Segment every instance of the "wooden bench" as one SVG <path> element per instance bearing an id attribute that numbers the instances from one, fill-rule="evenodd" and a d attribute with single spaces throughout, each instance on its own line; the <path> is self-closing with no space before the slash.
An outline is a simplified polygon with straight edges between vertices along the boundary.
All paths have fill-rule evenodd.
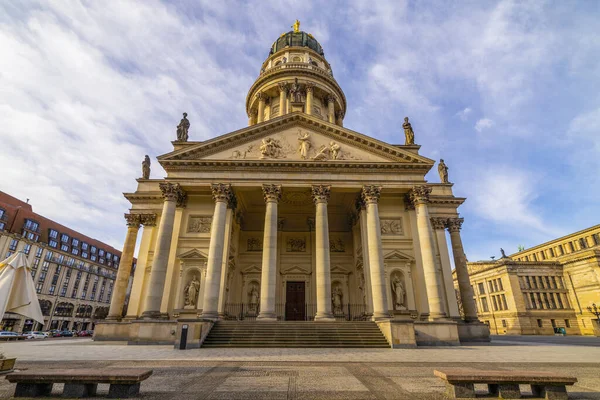
<path id="1" fill-rule="evenodd" d="M 567 375 L 548 372 L 539 372 L 511 370 L 502 371 L 496 370 L 455 369 L 434 370 L 434 375 L 446 381 L 446 396 L 452 398 L 475 398 L 474 383 L 487 384 L 489 393 L 505 399 L 517 399 L 521 397 L 519 384 L 530 384 L 534 397 L 549 399 L 568 399 L 566 385 L 572 385 L 577 382 L 577 378 Z"/>
<path id="2" fill-rule="evenodd" d="M 8 381 L 17 384 L 14 397 L 27 397 L 48 396 L 51 392 L 54 383 L 64 383 L 63 397 L 87 397 L 96 395 L 98 383 L 110 384 L 108 398 L 125 398 L 134 396 L 139 394 L 140 382 L 148 378 L 154 371 L 146 369 L 124 368 L 116 369 L 69 369 L 27 370 L 13 373 L 7 376 Z"/>

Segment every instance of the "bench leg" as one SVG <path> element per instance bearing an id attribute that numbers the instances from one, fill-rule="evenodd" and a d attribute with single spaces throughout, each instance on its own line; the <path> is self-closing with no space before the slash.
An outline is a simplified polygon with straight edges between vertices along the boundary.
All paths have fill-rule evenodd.
<path id="1" fill-rule="evenodd" d="M 474 384 L 470 383 L 460 383 L 454 384 L 446 382 L 446 396 L 450 398 L 475 398 Z"/>
<path id="2" fill-rule="evenodd" d="M 488 390 L 489 394 L 496 396 L 498 396 L 499 392 L 499 385 L 497 384 L 488 384 Z"/>
<path id="3" fill-rule="evenodd" d="M 17 383 L 14 395 L 14 397 L 31 397 L 46 396 L 50 394 L 52 390 L 53 384 L 51 383 L 45 383 L 41 384 L 37 383 Z"/>
<path id="4" fill-rule="evenodd" d="M 140 383 L 136 383 L 134 384 L 111 384 L 109 389 L 108 398 L 126 398 L 138 395 L 140 387 Z"/>
<path id="5" fill-rule="evenodd" d="M 568 398 L 567 390 L 565 385 L 547 385 L 545 386 L 541 386 L 541 390 L 538 396 L 549 400 L 567 400 Z"/>
<path id="6" fill-rule="evenodd" d="M 500 398 L 507 399 L 517 399 L 521 398 L 521 394 L 520 389 L 518 384 L 499 384 L 498 387 L 498 394 Z"/>
<path id="7" fill-rule="evenodd" d="M 97 384 L 68 383 L 64 384 L 64 388 L 62 396 L 65 397 L 75 398 L 88 397 L 95 396 L 97 391 Z"/>

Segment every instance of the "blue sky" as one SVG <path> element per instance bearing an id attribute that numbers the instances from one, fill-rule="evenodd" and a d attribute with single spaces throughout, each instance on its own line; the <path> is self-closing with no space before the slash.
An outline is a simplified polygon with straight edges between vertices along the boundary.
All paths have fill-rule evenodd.
<path id="1" fill-rule="evenodd" d="M 400 1 L 261 1 L 257 2 L 211 1 L 142 1 L 75 2 L 74 1 L 0 2 L 0 131 L 0 189 L 22 199 L 29 198 L 36 211 L 120 249 L 126 231 L 122 216 L 129 206 L 120 193 L 134 190 L 144 153 L 153 158 L 152 178 L 165 176 L 153 157 L 168 152 L 182 111 L 189 112 L 191 140 L 203 140 L 247 126 L 244 100 L 273 41 L 298 18 L 302 29 L 314 35 L 322 45 L 349 103 L 344 126 L 391 143 L 403 143 L 402 118 L 409 115 L 423 156 L 447 162 L 455 195 L 468 198 L 460 210 L 464 218 L 463 239 L 469 260 L 488 259 L 503 247 L 508 253 L 600 223 L 600 2 L 590 1 L 430 1 L 426 2 Z M 435 183 L 439 180 L 435 167 L 427 178 Z"/>

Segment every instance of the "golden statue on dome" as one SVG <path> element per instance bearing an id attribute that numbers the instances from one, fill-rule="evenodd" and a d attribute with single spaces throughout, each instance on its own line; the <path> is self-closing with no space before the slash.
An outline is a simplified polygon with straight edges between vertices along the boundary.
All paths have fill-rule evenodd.
<path id="1" fill-rule="evenodd" d="M 292 26 L 295 33 L 296 31 L 296 33 L 300 31 L 300 24 L 299 20 L 296 19 L 295 23 Z"/>

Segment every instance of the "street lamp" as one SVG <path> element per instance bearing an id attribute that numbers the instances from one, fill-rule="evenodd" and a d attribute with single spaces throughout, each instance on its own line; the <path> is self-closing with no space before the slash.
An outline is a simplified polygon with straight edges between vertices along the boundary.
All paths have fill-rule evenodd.
<path id="1" fill-rule="evenodd" d="M 592 306 L 588 306 L 587 309 L 588 311 L 596 316 L 598 322 L 598 326 L 600 329 L 600 310 L 595 303 L 592 303 Z"/>

